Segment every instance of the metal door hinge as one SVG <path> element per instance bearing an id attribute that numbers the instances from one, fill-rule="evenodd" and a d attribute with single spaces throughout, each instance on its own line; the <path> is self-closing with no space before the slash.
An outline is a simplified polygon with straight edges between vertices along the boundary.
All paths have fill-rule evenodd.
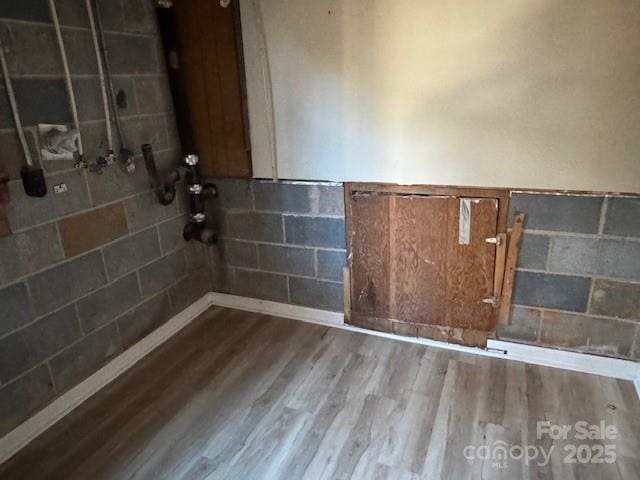
<path id="1" fill-rule="evenodd" d="M 502 239 L 503 238 L 499 236 L 497 237 L 490 237 L 485 239 L 485 242 L 488 243 L 497 245 L 501 245 L 503 241 Z"/>
<path id="2" fill-rule="evenodd" d="M 489 304 L 493 306 L 498 306 L 500 303 L 500 297 L 496 297 L 495 296 L 491 297 L 485 298 L 481 301 L 484 303 Z"/>

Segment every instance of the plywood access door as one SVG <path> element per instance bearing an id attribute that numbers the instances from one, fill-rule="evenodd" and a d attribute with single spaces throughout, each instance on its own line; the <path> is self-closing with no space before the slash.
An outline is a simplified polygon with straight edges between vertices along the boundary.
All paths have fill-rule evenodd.
<path id="1" fill-rule="evenodd" d="M 452 195 L 429 195 L 350 190 L 347 200 L 350 260 L 351 308 L 349 323 L 367 328 L 414 336 L 428 337 L 472 345 L 483 345 L 496 326 L 498 308 L 490 303 L 494 290 L 496 246 L 486 240 L 497 236 L 499 215 L 499 199 L 456 196 Z"/>

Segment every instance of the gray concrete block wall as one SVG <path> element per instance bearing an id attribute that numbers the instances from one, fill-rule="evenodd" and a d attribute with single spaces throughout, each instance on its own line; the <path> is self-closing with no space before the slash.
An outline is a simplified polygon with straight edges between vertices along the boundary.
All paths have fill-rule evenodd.
<path id="1" fill-rule="evenodd" d="M 526 213 L 524 238 L 519 258 L 510 326 L 498 327 L 498 337 L 504 339 L 622 358 L 640 359 L 640 197 L 530 193 L 513 192 L 510 206 L 510 220 L 517 213 Z"/>
<path id="2" fill-rule="evenodd" d="M 206 252 L 180 239 L 185 217 L 185 202 L 177 202 L 165 208 L 154 201 L 141 157 L 136 158 L 136 174 L 128 175 L 116 166 L 105 169 L 102 175 L 73 169 L 72 162 L 44 163 L 50 193 L 43 199 L 27 197 L 18 178 L 23 159 L 7 106 L 5 91 L 0 87 L 0 167 L 9 173 L 12 199 L 8 209 L 13 235 L 0 239 L 0 437 L 39 410 L 211 289 L 211 273 L 205 266 Z M 145 0 L 101 1 L 116 76 L 115 85 L 127 92 L 128 106 L 122 110 L 126 139 L 138 154 L 141 142 L 152 141 L 161 170 L 176 165 L 179 153 L 171 100 L 151 3 Z M 70 122 L 62 69 L 46 0 L 34 0 L 26 2 L 0 2 L 0 34 L 6 47 L 28 138 L 36 144 L 35 123 Z M 93 49 L 83 0 L 56 1 L 77 94 L 87 161 L 105 152 L 106 131 Z M 105 205 L 120 205 L 126 229 L 78 254 L 66 251 L 59 232 L 63 220 L 94 211 Z M 68 186 L 68 193 L 55 195 L 52 186 L 63 182 Z M 78 230 L 77 235 L 92 233 Z"/>
<path id="3" fill-rule="evenodd" d="M 213 249 L 212 268 L 217 279 L 214 284 L 216 290 L 233 294 L 335 311 L 343 311 L 343 268 L 346 264 L 346 252 L 343 195 L 342 184 L 321 184 L 310 182 L 283 182 L 210 179 L 218 188 L 218 197 L 207 205 L 212 224 L 221 234 L 219 245 Z"/>

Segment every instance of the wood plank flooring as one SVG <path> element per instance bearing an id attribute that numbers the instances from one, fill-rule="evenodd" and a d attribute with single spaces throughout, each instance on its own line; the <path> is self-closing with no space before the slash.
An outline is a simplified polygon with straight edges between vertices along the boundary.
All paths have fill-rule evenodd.
<path id="1" fill-rule="evenodd" d="M 0 467 L 1 479 L 240 479 L 394 479 L 640 479 L 640 402 L 629 382 L 453 352 L 288 320 L 224 309 L 212 309 Z M 616 440 L 536 440 L 536 423 L 547 420 L 554 424 L 574 425 L 579 420 L 616 426 L 620 434 Z M 477 447 L 492 446 L 500 440 L 510 447 L 527 445 L 553 451 L 546 465 L 520 459 L 484 460 Z M 610 464 L 564 463 L 566 444 L 615 445 L 616 461 Z M 471 451 L 465 447 L 475 447 L 476 458 L 467 459 Z"/>

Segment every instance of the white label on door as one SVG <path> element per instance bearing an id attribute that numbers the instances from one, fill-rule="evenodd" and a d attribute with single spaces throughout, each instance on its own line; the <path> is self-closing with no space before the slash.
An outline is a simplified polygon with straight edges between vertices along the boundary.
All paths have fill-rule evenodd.
<path id="1" fill-rule="evenodd" d="M 459 245 L 470 245 L 471 220 L 471 199 L 460 199 L 459 224 Z"/>

